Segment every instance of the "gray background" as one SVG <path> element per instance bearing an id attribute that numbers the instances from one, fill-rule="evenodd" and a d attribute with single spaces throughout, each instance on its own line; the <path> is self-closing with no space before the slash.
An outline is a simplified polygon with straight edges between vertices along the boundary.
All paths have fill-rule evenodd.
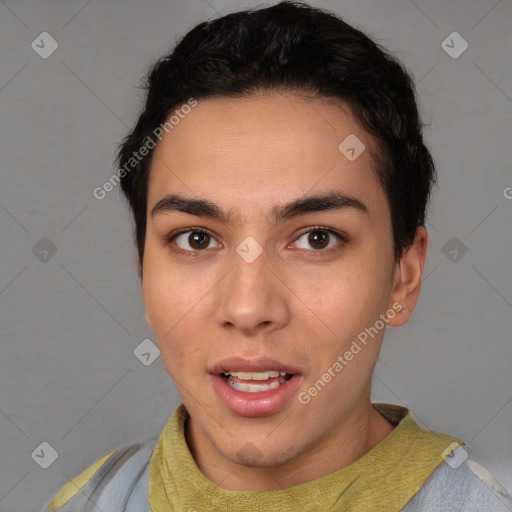
<path id="1" fill-rule="evenodd" d="M 100 201 L 91 192 L 113 174 L 114 148 L 136 120 L 143 96 L 137 85 L 150 64 L 196 23 L 240 8 L 271 4 L 214 0 L 181 1 L 9 0 L 0 4 L 0 221 L 2 256 L 0 262 L 0 511 L 38 511 L 70 478 L 117 446 L 157 436 L 180 400 L 159 358 L 146 367 L 134 356 L 135 347 L 153 335 L 145 323 L 127 208 L 117 188 Z M 490 470 L 505 487 L 512 491 L 512 372 L 511 315 L 512 311 L 511 246 L 512 188 L 512 4 L 511 0 L 433 1 L 407 0 L 339 0 L 310 2 L 340 14 L 389 49 L 407 65 L 417 84 L 428 142 L 438 167 L 440 185 L 434 192 L 429 226 L 430 243 L 421 298 L 409 324 L 399 329 L 389 329 L 375 373 L 373 399 L 406 405 L 421 425 L 465 439 L 475 459 Z M 59 453 L 56 462 L 43 470 L 30 455 L 45 441 Z M 45 60 L 30 45 L 45 30 L 60 46 Z M 457 59 L 450 56 L 441 45 L 456 30 L 470 45 Z M 58 252 L 40 253 L 47 245 L 33 247 L 42 237 L 50 238 Z M 447 43 L 458 51 L 460 42 Z"/>

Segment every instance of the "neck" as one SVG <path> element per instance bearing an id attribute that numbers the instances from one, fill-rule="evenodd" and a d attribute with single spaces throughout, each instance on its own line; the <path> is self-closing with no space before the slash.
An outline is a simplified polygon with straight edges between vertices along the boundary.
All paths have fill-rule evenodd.
<path id="1" fill-rule="evenodd" d="M 268 491 L 282 489 L 298 485 L 318 479 L 345 468 L 366 454 L 384 439 L 395 427 L 372 406 L 368 396 L 364 403 L 351 413 L 349 418 L 314 445 L 278 466 L 261 468 L 242 466 L 225 457 L 203 433 L 190 418 L 184 428 L 188 446 L 197 465 L 203 474 L 219 487 L 232 491 Z"/>

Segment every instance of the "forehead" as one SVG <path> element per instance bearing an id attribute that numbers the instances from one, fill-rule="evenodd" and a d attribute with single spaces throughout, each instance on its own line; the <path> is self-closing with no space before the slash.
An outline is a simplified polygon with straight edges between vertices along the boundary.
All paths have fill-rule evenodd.
<path id="1" fill-rule="evenodd" d="M 385 209 L 386 198 L 374 171 L 374 143 L 370 136 L 359 126 L 348 105 L 335 98 L 316 98 L 289 93 L 273 93 L 239 98 L 213 98 L 202 100 L 169 131 L 157 145 L 153 157 L 149 181 L 148 210 L 167 193 L 180 192 L 186 195 L 207 197 L 227 207 L 239 206 L 241 210 L 273 205 L 308 193 L 337 189 L 347 194 L 364 198 L 366 202 Z M 345 140 L 357 145 L 356 150 L 366 147 L 355 160 L 347 158 L 346 145 L 339 146 Z"/>

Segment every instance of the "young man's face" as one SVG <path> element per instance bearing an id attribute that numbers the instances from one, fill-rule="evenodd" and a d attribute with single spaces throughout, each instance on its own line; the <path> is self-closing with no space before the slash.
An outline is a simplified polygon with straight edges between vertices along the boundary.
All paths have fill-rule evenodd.
<path id="1" fill-rule="evenodd" d="M 312 453 L 337 438 L 354 444 L 372 422 L 374 411 L 370 405 L 370 382 L 384 332 L 379 321 L 391 309 L 395 317 L 387 325 L 398 325 L 406 320 L 395 304 L 406 295 L 400 284 L 400 269 L 394 258 L 390 211 L 385 193 L 374 174 L 369 137 L 356 123 L 348 109 L 335 100 L 303 98 L 295 95 L 276 93 L 248 98 L 201 100 L 156 147 L 149 180 L 147 229 L 142 284 L 147 320 L 155 334 L 164 363 L 192 417 L 188 434 L 194 450 L 247 466 L 272 467 Z M 318 202 L 312 211 L 273 218 L 272 213 L 285 205 L 312 196 L 335 193 L 349 197 L 344 206 L 322 212 Z M 153 207 L 171 193 L 194 201 L 208 201 L 231 218 L 229 222 L 203 214 L 197 215 L 163 207 L 153 215 Z M 281 384 L 281 375 L 261 381 L 233 378 L 239 390 L 233 389 L 221 371 L 284 371 L 295 376 Z M 337 148 L 348 135 L 356 136 L 367 148 L 357 157 L 360 145 L 343 153 Z M 274 390 L 254 392 L 242 391 L 258 383 L 268 387 L 273 381 Z M 357 336 L 371 327 L 378 332 L 361 344 Z M 190 230 L 167 243 L 166 238 L 183 230 Z M 345 240 L 326 229 L 338 231 Z M 200 227 L 207 235 L 194 231 Z"/>

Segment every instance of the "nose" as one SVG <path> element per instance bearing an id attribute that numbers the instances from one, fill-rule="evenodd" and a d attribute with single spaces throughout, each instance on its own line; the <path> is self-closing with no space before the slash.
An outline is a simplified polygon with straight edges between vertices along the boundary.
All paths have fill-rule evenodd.
<path id="1" fill-rule="evenodd" d="M 271 269 L 264 250 L 253 262 L 246 262 L 238 253 L 234 253 L 232 267 L 223 280 L 219 284 L 219 297 L 216 310 L 216 320 L 221 327 L 239 331 L 245 336 L 255 336 L 261 333 L 285 326 L 290 321 L 289 296 L 289 290 L 282 282 L 283 278 L 277 269 Z"/>

